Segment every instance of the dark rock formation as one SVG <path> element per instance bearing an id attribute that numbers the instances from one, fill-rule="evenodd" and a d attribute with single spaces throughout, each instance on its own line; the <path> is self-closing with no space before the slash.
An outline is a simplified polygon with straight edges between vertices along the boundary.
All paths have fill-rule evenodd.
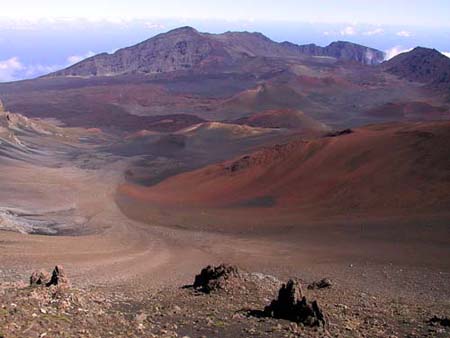
<path id="1" fill-rule="evenodd" d="M 324 136 L 329 137 L 336 137 L 353 133 L 353 130 L 351 129 L 344 129 L 344 130 L 333 132 L 328 133 Z"/>
<path id="2" fill-rule="evenodd" d="M 433 316 L 428 322 L 431 324 L 438 324 L 445 327 L 450 327 L 450 318 L 444 317 Z"/>
<path id="3" fill-rule="evenodd" d="M 207 293 L 209 293 L 213 291 L 223 289 L 227 289 L 228 284 L 231 280 L 239 277 L 239 269 L 235 266 L 222 264 L 216 267 L 208 266 L 206 268 L 202 269 L 200 274 L 196 275 L 193 286 L 195 289 Z"/>
<path id="4" fill-rule="evenodd" d="M 48 272 L 41 270 L 39 271 L 34 271 L 30 277 L 30 286 L 40 286 L 45 285 L 50 282 L 51 278 L 51 276 Z"/>
<path id="5" fill-rule="evenodd" d="M 44 286 L 49 287 L 53 285 L 65 285 L 69 283 L 68 279 L 66 275 L 62 266 L 56 265 L 51 275 L 48 272 L 41 270 L 33 272 L 30 278 L 30 286 Z"/>
<path id="6" fill-rule="evenodd" d="M 302 294 L 301 286 L 296 282 L 290 279 L 287 284 L 283 284 L 279 291 L 278 298 L 272 301 L 271 304 L 264 309 L 264 316 L 289 320 L 294 322 L 301 323 L 308 326 L 321 326 L 325 325 L 325 318 L 323 313 L 319 307 L 317 301 L 308 302 Z"/>
<path id="7" fill-rule="evenodd" d="M 56 265 L 53 271 L 51 279 L 47 284 L 46 286 L 48 287 L 52 285 L 56 285 L 67 284 L 68 282 L 68 280 L 64 271 L 63 267 L 59 265 Z"/>
<path id="8" fill-rule="evenodd" d="M 326 278 L 323 279 L 319 281 L 315 281 L 309 285 L 308 284 L 308 289 L 319 289 L 328 288 L 332 286 L 332 282 L 330 279 Z"/>

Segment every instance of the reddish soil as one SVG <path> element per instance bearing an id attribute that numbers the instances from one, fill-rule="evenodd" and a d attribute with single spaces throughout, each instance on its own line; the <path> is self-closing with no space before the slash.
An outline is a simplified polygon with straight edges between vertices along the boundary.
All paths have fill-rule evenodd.
<path id="1" fill-rule="evenodd" d="M 259 212 L 293 211 L 315 216 L 348 215 L 364 214 L 368 217 L 402 216 L 416 214 L 446 214 L 450 208 L 449 190 L 450 180 L 448 169 L 450 165 L 450 122 L 445 122 L 376 125 L 357 129 L 352 133 L 336 137 L 327 137 L 311 140 L 299 140 L 265 149 L 243 157 L 170 178 L 155 186 L 147 188 L 126 184 L 120 187 L 119 192 L 144 204 L 172 207 L 180 206 L 198 208 L 226 208 L 230 210 L 252 207 Z"/>

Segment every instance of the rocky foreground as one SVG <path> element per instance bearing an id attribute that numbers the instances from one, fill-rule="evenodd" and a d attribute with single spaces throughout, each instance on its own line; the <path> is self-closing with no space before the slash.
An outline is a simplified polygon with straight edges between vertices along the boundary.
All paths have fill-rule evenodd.
<path id="1" fill-rule="evenodd" d="M 244 272 L 232 266 L 221 265 L 217 267 L 206 267 L 195 278 L 193 284 L 174 288 L 163 288 L 158 291 L 143 291 L 134 287 L 107 288 L 95 287 L 84 289 L 72 287 L 62 267 L 58 266 L 50 273 L 38 270 L 32 274 L 29 283 L 21 282 L 0 284 L 0 337 L 226 337 L 448 337 L 450 333 L 450 309 L 441 305 L 423 304 L 386 299 L 343 288 L 328 279 L 308 283 L 294 279 L 283 283 L 273 276 Z"/>

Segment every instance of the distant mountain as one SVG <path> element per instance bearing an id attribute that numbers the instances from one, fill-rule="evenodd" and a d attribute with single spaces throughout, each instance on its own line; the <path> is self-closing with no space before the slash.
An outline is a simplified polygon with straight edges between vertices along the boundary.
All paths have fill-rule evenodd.
<path id="1" fill-rule="evenodd" d="M 375 49 L 347 42 L 335 42 L 326 47 L 321 47 L 314 45 L 299 46 L 288 42 L 280 43 L 275 42 L 260 33 L 238 32 L 229 32 L 218 34 L 201 33 L 190 27 L 182 27 L 156 36 L 136 45 L 118 50 L 113 54 L 104 53 L 91 57 L 63 70 L 50 74 L 50 76 L 109 76 L 133 73 L 155 74 L 186 70 L 203 67 L 225 67 L 253 57 L 280 58 L 286 59 L 313 56 L 326 56 L 345 61 L 352 61 L 370 65 L 380 63 L 384 58 L 384 53 Z"/>
<path id="2" fill-rule="evenodd" d="M 403 53 L 383 63 L 382 67 L 388 72 L 410 81 L 425 83 L 435 88 L 439 88 L 446 89 L 450 88 L 450 59 L 436 50 L 420 47 L 418 47 L 409 52 Z"/>
<path id="3" fill-rule="evenodd" d="M 354 61 L 368 65 L 375 65 L 381 63 L 385 58 L 385 54 L 379 50 L 345 41 L 336 41 L 338 42 L 333 42 L 329 45 L 325 47 L 318 46 L 314 44 L 300 45 L 296 45 L 289 42 L 283 42 L 282 45 L 298 52 L 298 53 L 313 56 L 321 56 L 332 57 L 340 60 L 349 61 Z"/>

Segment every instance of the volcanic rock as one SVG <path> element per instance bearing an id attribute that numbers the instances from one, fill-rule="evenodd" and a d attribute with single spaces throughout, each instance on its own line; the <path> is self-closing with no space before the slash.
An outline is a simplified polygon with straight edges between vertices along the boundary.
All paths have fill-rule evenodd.
<path id="1" fill-rule="evenodd" d="M 38 286 L 45 285 L 50 282 L 51 278 L 51 276 L 48 272 L 41 270 L 37 271 L 34 271 L 30 277 L 30 286 Z"/>
<path id="2" fill-rule="evenodd" d="M 289 280 L 286 285 L 284 283 L 279 291 L 278 298 L 272 301 L 270 305 L 265 307 L 264 312 L 264 316 L 289 320 L 294 322 L 301 323 L 308 326 L 321 326 L 325 325 L 325 317 L 317 302 L 318 301 L 308 302 L 302 294 L 301 286 L 295 280 Z"/>
<path id="3" fill-rule="evenodd" d="M 68 283 L 68 280 L 64 271 L 63 267 L 59 265 L 56 265 L 53 271 L 51 279 L 47 284 L 46 286 L 66 284 Z"/>
<path id="4" fill-rule="evenodd" d="M 44 286 L 49 287 L 53 285 L 65 285 L 69 283 L 69 281 L 66 275 L 62 266 L 60 265 L 56 265 L 51 275 L 48 272 L 41 270 L 33 272 L 30 278 L 30 286 Z"/>
<path id="5" fill-rule="evenodd" d="M 195 280 L 193 286 L 196 290 L 207 293 L 218 290 L 223 289 L 227 289 L 229 285 L 232 280 L 238 278 L 240 275 L 238 268 L 235 266 L 222 264 L 216 267 L 208 266 L 201 270 L 200 274 L 196 275 Z"/>
<path id="6" fill-rule="evenodd" d="M 351 129 L 344 129 L 339 131 L 327 133 L 325 136 L 328 137 L 336 137 L 353 133 L 353 130 Z"/>
<path id="7" fill-rule="evenodd" d="M 315 281 L 309 285 L 308 284 L 308 289 L 319 289 L 328 288 L 332 286 L 332 282 L 330 279 L 326 278 L 323 279 L 319 281 Z"/>
<path id="8" fill-rule="evenodd" d="M 434 316 L 428 322 L 431 324 L 438 324 L 445 327 L 450 327 L 450 318 L 446 317 L 442 317 Z"/>

